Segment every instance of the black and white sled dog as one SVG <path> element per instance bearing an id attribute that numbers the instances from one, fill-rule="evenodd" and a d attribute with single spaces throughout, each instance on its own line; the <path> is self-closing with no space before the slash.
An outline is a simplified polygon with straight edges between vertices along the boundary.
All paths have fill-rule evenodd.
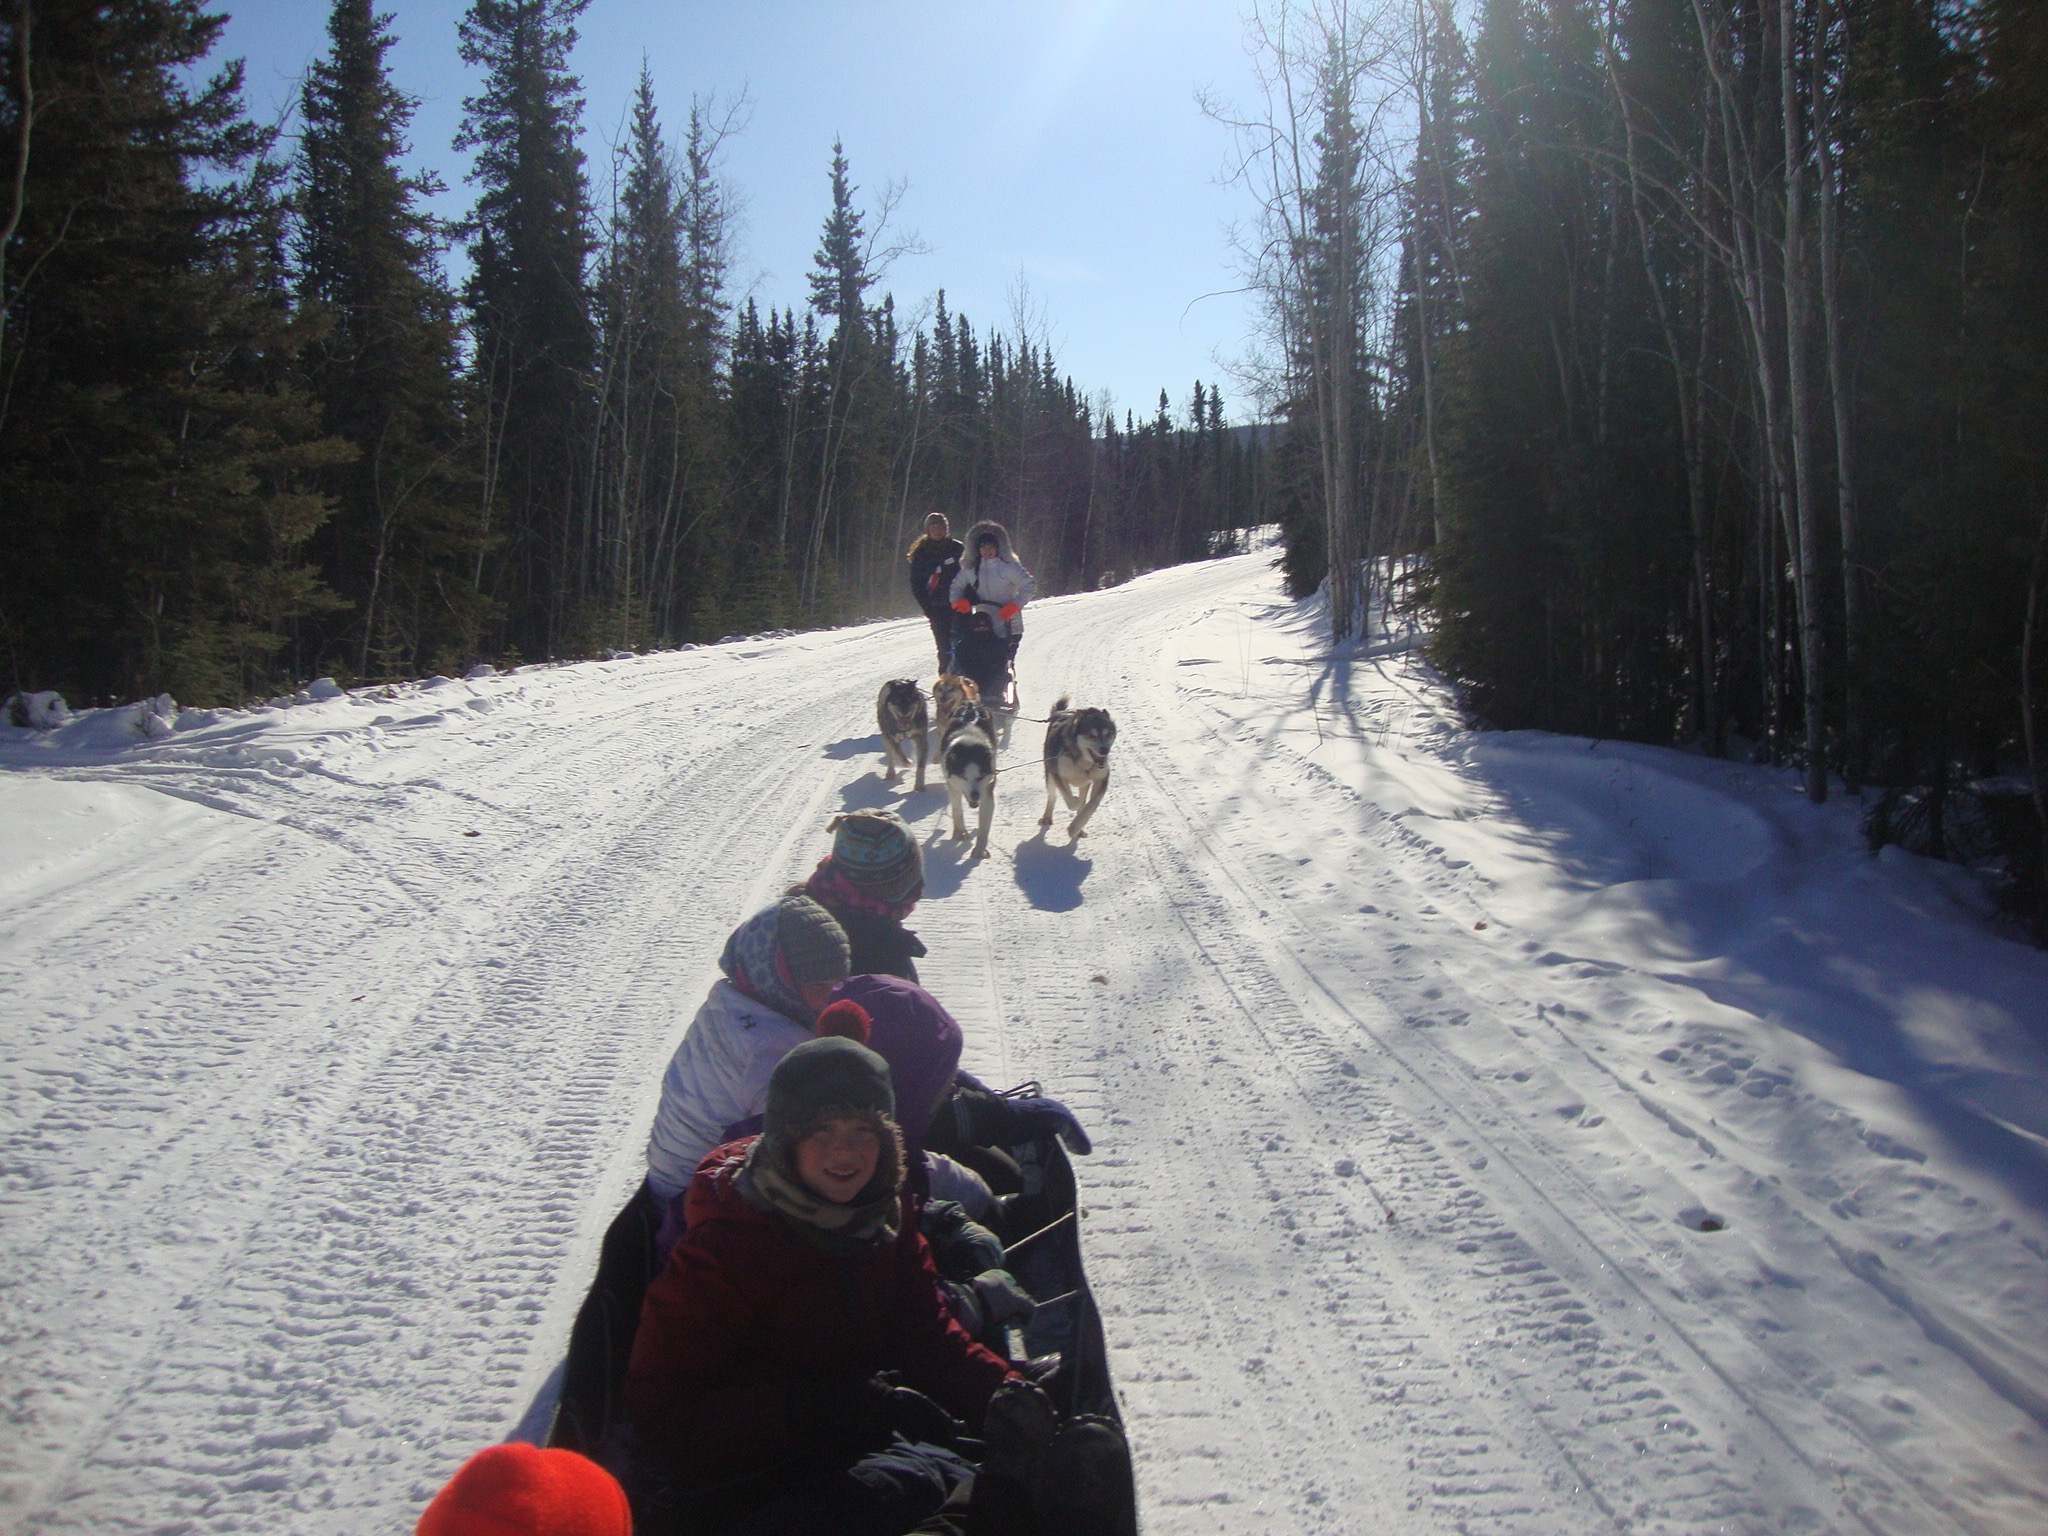
<path id="1" fill-rule="evenodd" d="M 1054 819 L 1054 799 L 1056 792 L 1074 815 L 1067 828 L 1070 838 L 1078 840 L 1104 795 L 1110 778 L 1109 756 L 1118 730 L 1108 711 L 1095 707 L 1069 710 L 1069 697 L 1064 695 L 1056 701 L 1049 718 L 1042 755 L 1048 802 L 1039 824 L 1048 828 Z"/>
<path id="2" fill-rule="evenodd" d="M 978 812 L 978 830 L 970 857 L 986 857 L 988 838 L 994 812 L 997 770 L 993 719 L 989 710 L 978 702 L 963 702 L 949 716 L 942 736 L 941 758 L 952 815 L 954 840 L 964 840 L 968 837 L 962 808 L 971 806 Z"/>
<path id="3" fill-rule="evenodd" d="M 877 699 L 877 718 L 888 768 L 887 781 L 892 784 L 899 781 L 902 769 L 911 763 L 911 742 L 915 745 L 916 776 L 914 788 L 918 791 L 924 790 L 929 749 L 929 712 L 926 697 L 914 679 L 895 679 L 884 684 Z"/>

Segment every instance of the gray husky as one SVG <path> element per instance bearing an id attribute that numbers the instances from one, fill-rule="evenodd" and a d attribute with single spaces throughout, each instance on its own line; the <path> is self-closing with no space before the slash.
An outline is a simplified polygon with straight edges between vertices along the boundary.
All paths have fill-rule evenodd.
<path id="1" fill-rule="evenodd" d="M 915 742 L 916 779 L 914 789 L 924 790 L 928 755 L 929 712 L 926 698 L 916 681 L 911 679 L 895 679 L 884 684 L 877 699 L 877 718 L 888 766 L 887 781 L 892 784 L 899 781 L 902 767 L 908 767 L 911 760 L 910 743 Z"/>
<path id="2" fill-rule="evenodd" d="M 952 816 L 954 840 L 966 840 L 967 835 L 962 806 L 974 807 L 978 813 L 978 831 L 970 856 L 984 858 L 995 807 L 996 763 L 993 717 L 984 705 L 974 702 L 963 704 L 950 715 L 942 740 L 942 761 Z"/>
<path id="3" fill-rule="evenodd" d="M 1067 828 L 1070 838 L 1079 839 L 1106 791 L 1110 775 L 1109 756 L 1118 729 L 1107 711 L 1093 706 L 1070 711 L 1068 696 L 1063 695 L 1053 704 L 1042 754 L 1048 801 L 1039 826 L 1050 827 L 1054 817 L 1054 798 L 1056 792 L 1074 815 Z"/>

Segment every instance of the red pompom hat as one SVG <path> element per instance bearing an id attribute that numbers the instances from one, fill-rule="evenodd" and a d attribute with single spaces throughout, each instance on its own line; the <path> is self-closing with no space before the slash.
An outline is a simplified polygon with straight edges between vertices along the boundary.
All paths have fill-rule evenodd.
<path id="1" fill-rule="evenodd" d="M 631 1536 L 632 1522 L 627 1500 L 617 1481 L 599 1465 L 573 1452 L 513 1442 L 490 1447 L 471 1457 L 427 1507 L 416 1526 L 416 1536 Z"/>
<path id="2" fill-rule="evenodd" d="M 858 1003 L 844 998 L 830 1004 L 821 1012 L 817 1020 L 815 1034 L 821 1037 L 842 1037 L 866 1046 L 870 1040 L 872 1020 L 869 1012 Z"/>

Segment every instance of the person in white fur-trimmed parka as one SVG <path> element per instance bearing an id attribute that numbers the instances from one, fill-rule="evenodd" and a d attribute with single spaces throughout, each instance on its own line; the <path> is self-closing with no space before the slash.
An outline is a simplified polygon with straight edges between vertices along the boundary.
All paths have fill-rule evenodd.
<path id="1" fill-rule="evenodd" d="M 993 609 L 999 635 L 1008 640 L 1012 659 L 1023 630 L 1021 615 L 1024 604 L 1036 595 L 1035 579 L 1016 554 L 1008 531 L 999 523 L 983 519 L 970 529 L 958 573 L 952 582 L 951 597 L 955 613 L 969 614 L 978 606 Z"/>

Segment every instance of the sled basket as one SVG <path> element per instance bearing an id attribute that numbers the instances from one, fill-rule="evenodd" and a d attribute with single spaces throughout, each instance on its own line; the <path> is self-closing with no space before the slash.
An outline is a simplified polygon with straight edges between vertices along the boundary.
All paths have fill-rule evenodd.
<path id="1" fill-rule="evenodd" d="M 1079 1194 L 1073 1163 L 1057 1138 L 1047 1137 L 1006 1147 L 1023 1173 L 1024 1187 L 997 1235 L 1007 1244 L 1037 1233 L 1015 1253 L 1011 1270 L 1034 1298 L 1066 1298 L 1039 1310 L 1012 1349 L 1031 1356 L 1060 1352 L 1064 1364 L 1048 1388 L 1062 1415 L 1094 1414 L 1121 1424 L 1099 1314 L 1082 1265 Z M 597 1457 L 624 1417 L 624 1384 L 644 1294 L 660 1269 L 654 1243 L 663 1215 L 644 1183 L 610 1225 L 601 1247 L 598 1270 L 572 1327 L 566 1359 L 549 1384 L 560 1392 L 554 1404 L 537 1403 L 527 1422 L 547 1425 L 541 1443 Z"/>

